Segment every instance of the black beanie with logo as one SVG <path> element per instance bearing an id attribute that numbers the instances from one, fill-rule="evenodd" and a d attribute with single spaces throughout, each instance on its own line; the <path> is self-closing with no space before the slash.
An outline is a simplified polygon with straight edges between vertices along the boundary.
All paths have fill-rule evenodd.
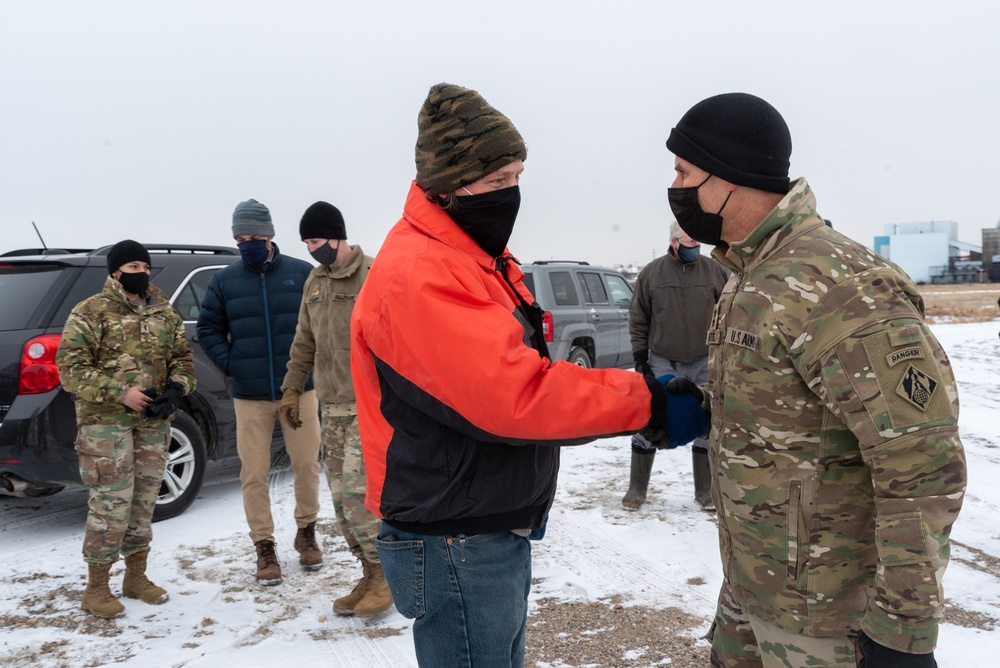
<path id="1" fill-rule="evenodd" d="M 734 184 L 775 193 L 787 194 L 790 183 L 788 176 L 792 146 L 789 129 L 779 112 L 763 99 L 744 93 L 729 93 L 711 97 L 696 104 L 686 113 L 672 130 L 666 143 L 668 149 L 675 155 L 709 173 Z"/>

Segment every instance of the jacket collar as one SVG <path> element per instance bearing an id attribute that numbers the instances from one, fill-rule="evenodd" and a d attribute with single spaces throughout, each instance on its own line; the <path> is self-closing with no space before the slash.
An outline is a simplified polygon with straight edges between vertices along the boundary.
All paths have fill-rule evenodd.
<path id="1" fill-rule="evenodd" d="M 798 224 L 810 218 L 816 219 L 820 224 L 824 224 L 816 212 L 816 199 L 805 178 L 799 178 L 793 182 L 790 191 L 744 240 L 716 247 L 712 252 L 712 257 L 725 266 L 737 272 L 741 272 L 762 261 L 787 242 L 813 226 L 804 227 Z"/>
<path id="2" fill-rule="evenodd" d="M 425 191 L 413 180 L 404 207 L 403 218 L 412 225 L 429 236 L 449 246 L 468 254 L 486 270 L 496 270 L 494 259 L 475 242 L 466 232 L 461 229 L 441 206 L 426 199 Z M 509 249 L 505 248 L 501 257 L 511 257 Z"/>
<path id="3" fill-rule="evenodd" d="M 121 304 L 131 308 L 135 308 L 133 304 L 129 300 L 120 282 L 116 279 L 109 275 L 106 279 L 101 293 L 110 300 Z M 147 306 L 152 306 L 167 303 L 168 299 L 165 293 L 150 282 L 146 292 L 146 300 Z"/>
<path id="4" fill-rule="evenodd" d="M 346 261 L 341 265 L 335 267 L 330 265 L 319 265 L 317 268 L 318 275 L 335 279 L 340 279 L 349 277 L 355 274 L 362 265 L 365 258 L 364 253 L 360 245 L 348 245 L 350 253 Z"/>

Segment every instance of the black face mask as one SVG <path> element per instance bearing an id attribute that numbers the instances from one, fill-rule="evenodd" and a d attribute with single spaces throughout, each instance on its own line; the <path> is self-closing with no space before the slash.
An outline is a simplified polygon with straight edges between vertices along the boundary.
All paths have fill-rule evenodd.
<path id="1" fill-rule="evenodd" d="M 139 295 L 144 294 L 149 285 L 150 275 L 143 271 L 139 272 L 133 273 L 122 272 L 118 279 L 123 288 L 127 293 Z"/>
<path id="2" fill-rule="evenodd" d="M 690 237 L 696 241 L 715 246 L 722 244 L 721 236 L 723 221 L 721 214 L 732 193 L 730 192 L 722 206 L 717 213 L 709 213 L 702 210 L 698 198 L 698 190 L 711 176 L 710 174 L 702 183 L 695 187 L 675 188 L 668 188 L 668 200 L 672 211 L 681 229 Z"/>
<path id="3" fill-rule="evenodd" d="M 333 265 L 337 258 L 340 244 L 340 240 L 338 240 L 337 246 L 332 247 L 329 240 L 321 246 L 310 251 L 310 255 L 319 263 L 325 265 Z"/>
<path id="4" fill-rule="evenodd" d="M 499 257 L 503 252 L 510 238 L 520 205 L 520 194 L 518 185 L 494 191 L 455 198 L 454 207 L 446 210 L 459 227 L 465 231 L 478 245 L 492 257 Z"/>

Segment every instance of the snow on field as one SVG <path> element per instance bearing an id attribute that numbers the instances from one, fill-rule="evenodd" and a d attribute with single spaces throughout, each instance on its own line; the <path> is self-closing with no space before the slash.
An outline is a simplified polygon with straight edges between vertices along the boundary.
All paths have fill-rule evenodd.
<path id="1" fill-rule="evenodd" d="M 0 561 L 3 565 L 4 596 L 0 600 L 0 667 L 106 666 L 215 668 L 290 665 L 301 662 L 316 666 L 393 667 L 415 666 L 409 622 L 393 611 L 369 622 L 332 616 L 331 600 L 348 591 L 361 572 L 335 533 L 331 502 L 324 496 L 319 528 L 326 551 L 326 567 L 317 573 L 304 573 L 296 567 L 290 471 L 278 470 L 272 476 L 272 497 L 286 582 L 279 587 L 263 588 L 253 583 L 254 555 L 245 527 L 236 468 L 230 463 L 213 466 L 199 500 L 181 517 L 156 524 L 150 568 L 152 579 L 170 592 L 171 600 L 161 607 L 123 598 L 127 615 L 117 620 L 98 620 L 79 611 L 79 598 L 85 584 L 85 568 L 80 555 L 86 491 L 68 490 L 47 499 L 0 498 Z M 682 632 L 708 661 L 705 642 L 693 640 L 707 629 L 721 577 L 714 521 L 691 501 L 690 456 L 686 448 L 657 455 L 647 505 L 631 514 L 619 506 L 628 478 L 628 438 L 616 438 L 565 450 L 559 492 L 545 541 L 535 544 L 532 599 L 537 615 L 543 600 L 681 608 L 702 623 Z M 961 430 L 968 457 L 970 483 L 964 509 L 953 532 L 953 560 L 945 578 L 948 609 L 937 655 L 941 667 L 996 667 L 1000 643 L 1000 456 L 997 439 L 1000 418 L 1000 350 L 996 323 L 934 325 L 954 364 L 962 398 Z M 636 646 L 624 651 L 606 666 L 662 665 L 661 659 Z M 112 574 L 117 587 L 123 567 L 119 562 Z"/>

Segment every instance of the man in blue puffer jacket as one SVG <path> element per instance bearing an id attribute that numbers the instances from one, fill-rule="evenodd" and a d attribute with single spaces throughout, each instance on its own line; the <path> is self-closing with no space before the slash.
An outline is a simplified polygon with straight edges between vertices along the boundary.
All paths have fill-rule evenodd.
<path id="1" fill-rule="evenodd" d="M 269 495 L 270 445 L 282 395 L 281 388 L 297 323 L 303 288 L 313 266 L 303 260 L 281 256 L 273 241 L 274 229 L 268 207 L 252 199 L 240 203 L 233 213 L 232 232 L 243 259 L 216 273 L 202 302 L 197 327 L 200 345 L 218 368 L 231 377 L 237 428 L 237 449 L 242 464 L 241 479 L 245 513 L 257 554 L 257 583 L 274 586 L 282 581 L 280 565 L 276 555 Z M 296 504 L 295 518 L 298 529 L 294 544 L 306 571 L 322 567 L 322 556 L 315 537 L 315 523 L 319 507 L 319 454 L 320 430 L 316 393 L 309 377 L 299 405 L 302 427 L 294 430 L 281 423 L 286 448 L 293 468 Z"/>

